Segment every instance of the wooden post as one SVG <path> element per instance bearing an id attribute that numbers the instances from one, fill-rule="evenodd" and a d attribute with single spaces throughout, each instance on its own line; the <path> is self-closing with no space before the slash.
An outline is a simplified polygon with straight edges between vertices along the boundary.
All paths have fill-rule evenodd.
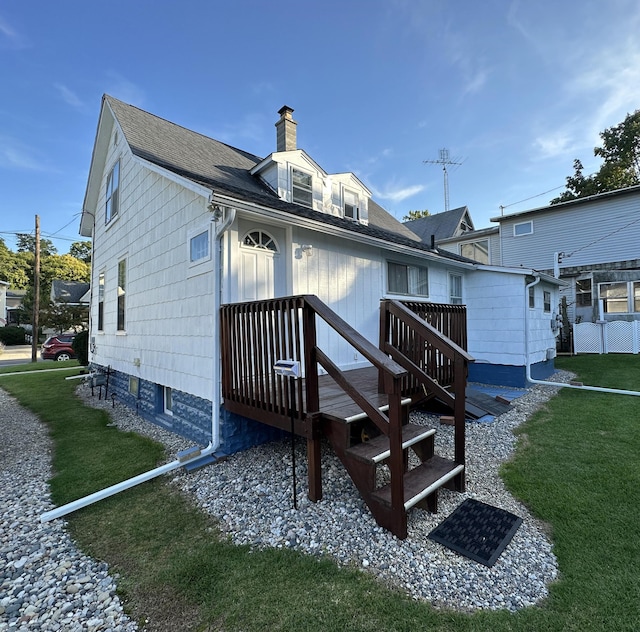
<path id="1" fill-rule="evenodd" d="M 316 316 L 314 310 L 302 299 L 303 321 L 305 381 L 306 418 L 311 427 L 311 435 L 307 440 L 308 476 L 308 497 L 313 503 L 322 499 L 322 482 L 320 440 L 316 427 L 316 418 L 319 411 L 319 390 L 317 369 L 316 340 Z"/>
<path id="2" fill-rule="evenodd" d="M 31 362 L 37 362 L 38 354 L 38 341 L 39 321 L 40 299 L 40 218 L 36 214 L 35 219 L 34 267 L 34 296 L 32 326 L 32 351 Z"/>
<path id="3" fill-rule="evenodd" d="M 401 378 L 393 378 L 393 385 L 389 397 L 389 441 L 390 451 L 389 466 L 391 477 L 392 533 L 402 540 L 407 537 L 407 517 L 404 505 L 404 482 L 405 464 L 402 446 L 402 427 Z"/>
<path id="4" fill-rule="evenodd" d="M 454 459 L 457 464 L 465 465 L 465 457 L 466 448 L 465 443 L 466 419 L 466 383 L 467 377 L 466 373 L 467 367 L 464 358 L 457 353 L 454 362 L 454 391 L 455 395 L 454 408 L 455 427 L 454 452 Z M 465 491 L 465 470 L 456 476 L 454 482 L 455 490 L 461 492 Z"/>

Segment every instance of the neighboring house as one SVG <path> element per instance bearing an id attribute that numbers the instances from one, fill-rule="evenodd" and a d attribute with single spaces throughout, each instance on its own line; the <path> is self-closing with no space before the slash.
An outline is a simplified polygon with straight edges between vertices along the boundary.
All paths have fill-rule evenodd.
<path id="1" fill-rule="evenodd" d="M 20 311 L 22 307 L 24 297 L 26 293 L 26 290 L 6 290 L 6 319 L 8 325 L 14 325 L 24 322 L 24 318 L 20 319 Z"/>
<path id="2" fill-rule="evenodd" d="M 10 284 L 5 281 L 0 281 L 0 326 L 5 326 L 7 323 L 6 294 L 8 288 Z"/>
<path id="3" fill-rule="evenodd" d="M 491 227 L 482 229 L 468 231 L 456 236 L 442 239 L 436 241 L 436 245 L 443 250 L 449 251 L 474 260 L 480 263 L 497 266 L 501 266 L 500 247 L 500 236 L 498 227 Z"/>
<path id="4" fill-rule="evenodd" d="M 525 266 L 553 274 L 556 261 L 560 277 L 569 283 L 563 293 L 566 298 L 568 322 L 595 322 L 599 320 L 640 320 L 640 185 L 628 188 L 494 218 L 500 225 L 501 264 L 505 266 Z"/>
<path id="5" fill-rule="evenodd" d="M 474 231 L 474 226 L 468 208 L 465 206 L 417 219 L 404 222 L 404 225 L 417 235 L 426 244 L 436 244 L 442 240 L 459 236 L 469 231 Z"/>
<path id="6" fill-rule="evenodd" d="M 69 281 L 54 279 L 52 282 L 50 298 L 53 303 L 60 304 L 64 304 L 73 307 L 88 307 L 90 303 L 90 284 L 85 282 Z"/>

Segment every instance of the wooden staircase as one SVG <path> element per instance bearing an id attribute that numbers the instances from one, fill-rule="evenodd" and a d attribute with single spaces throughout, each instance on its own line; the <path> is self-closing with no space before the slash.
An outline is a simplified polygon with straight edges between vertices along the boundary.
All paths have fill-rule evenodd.
<path id="1" fill-rule="evenodd" d="M 375 346 L 312 294 L 245 304 L 224 305 L 222 309 L 222 348 L 230 351 L 223 357 L 223 396 L 228 410 L 283 429 L 290 429 L 307 439 L 308 495 L 313 502 L 322 499 L 320 444 L 322 435 L 326 436 L 379 524 L 401 539 L 407 538 L 407 512 L 415 506 L 436 512 L 438 488 L 445 486 L 463 492 L 465 484 L 465 392 L 468 361 L 473 361 L 465 350 L 406 306 L 395 301 L 382 300 L 380 316 L 380 347 Z M 448 460 L 434 454 L 434 431 L 408 423 L 410 405 L 428 397 L 437 397 L 454 411 L 454 459 Z M 342 371 L 319 346 L 316 334 L 316 319 L 321 319 L 371 363 L 372 378 L 360 383 L 352 375 L 358 371 Z M 293 385 L 273 372 L 274 362 L 283 359 L 299 360 L 304 368 L 304 378 Z"/>

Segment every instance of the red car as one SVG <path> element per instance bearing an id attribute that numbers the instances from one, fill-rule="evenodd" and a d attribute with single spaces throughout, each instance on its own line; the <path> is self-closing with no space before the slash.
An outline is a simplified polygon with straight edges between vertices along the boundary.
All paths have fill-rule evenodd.
<path id="1" fill-rule="evenodd" d="M 43 360 L 49 360 L 64 361 L 77 358 L 72 347 L 72 343 L 76 335 L 75 333 L 66 333 L 49 337 L 43 344 L 41 348 L 41 356 Z"/>

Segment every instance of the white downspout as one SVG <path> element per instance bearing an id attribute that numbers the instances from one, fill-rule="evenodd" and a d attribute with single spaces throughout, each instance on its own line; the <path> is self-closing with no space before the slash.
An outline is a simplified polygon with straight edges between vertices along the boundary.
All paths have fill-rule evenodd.
<path id="1" fill-rule="evenodd" d="M 571 388 L 581 390 L 587 390 L 608 393 L 629 395 L 636 396 L 640 396 L 640 392 L 628 390 L 607 388 L 603 387 L 589 386 L 578 384 L 571 384 L 539 380 L 532 378 L 531 373 L 531 368 L 528 350 L 529 322 L 529 288 L 533 287 L 541 281 L 541 277 L 537 276 L 536 280 L 526 285 L 525 302 L 525 354 L 526 376 L 527 381 L 533 384 L 566 388 Z"/>
<path id="2" fill-rule="evenodd" d="M 39 517 L 42 523 L 64 516 L 77 510 L 167 473 L 214 453 L 220 443 L 219 416 L 221 401 L 221 366 L 220 343 L 220 315 L 222 283 L 221 252 L 223 235 L 235 219 L 236 209 L 227 207 L 227 215 L 223 218 L 223 212 L 221 207 L 210 204 L 208 209 L 215 213 L 213 221 L 216 225 L 222 219 L 221 225 L 215 227 L 215 235 L 213 249 L 213 276 L 214 280 L 213 303 L 214 314 L 213 321 L 213 382 L 212 405 L 211 438 L 209 443 L 204 449 L 192 448 L 178 454 L 178 458 L 170 462 L 104 489 L 44 513 Z M 216 280 L 219 287 L 215 287 Z"/>

